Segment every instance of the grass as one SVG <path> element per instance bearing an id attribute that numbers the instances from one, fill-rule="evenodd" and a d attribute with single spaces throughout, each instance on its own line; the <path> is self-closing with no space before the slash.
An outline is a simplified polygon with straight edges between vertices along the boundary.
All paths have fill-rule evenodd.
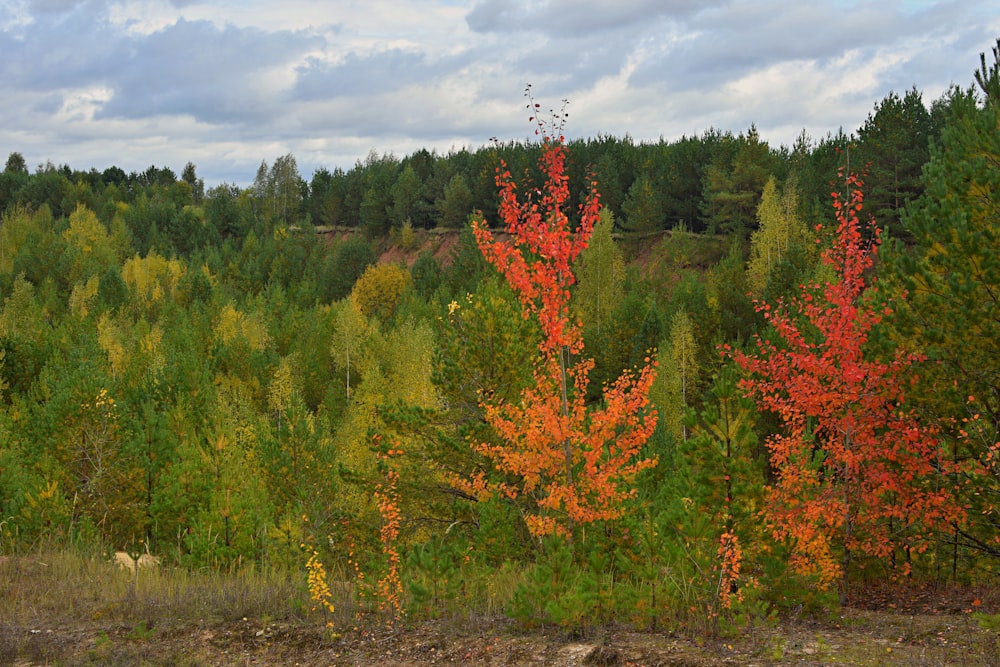
<path id="1" fill-rule="evenodd" d="M 997 600 L 978 591 L 950 592 L 949 607 L 965 594 L 982 601 L 976 612 L 946 613 L 849 608 L 831 611 L 825 616 L 791 618 L 738 635 L 714 637 L 694 631 L 634 631 L 624 622 L 614 622 L 587 635 L 568 637 L 551 626 L 524 633 L 502 617 L 503 607 L 525 575 L 519 567 L 505 567 L 491 574 L 468 572 L 455 606 L 431 615 L 416 612 L 392 628 L 380 626 L 374 616 L 357 617 L 352 584 L 335 571 L 330 583 L 336 614 L 312 612 L 304 573 L 246 568 L 233 572 L 189 571 L 167 567 L 139 571 L 136 576 L 116 568 L 103 554 L 53 550 L 0 559 L 0 667 L 37 665 L 176 666 L 212 665 L 379 664 L 383 667 L 437 663 L 515 665 L 540 664 L 681 664 L 705 666 L 726 664 L 961 665 L 984 667 L 1000 665 Z"/>
<path id="2" fill-rule="evenodd" d="M 184 664 L 185 643 L 170 641 L 200 629 L 206 637 L 215 635 L 216 628 L 243 625 L 260 629 L 280 623 L 285 628 L 311 629 L 312 623 L 305 617 L 309 606 L 303 578 L 276 571 L 245 569 L 236 574 L 210 571 L 194 572 L 169 568 L 141 569 L 134 575 L 121 569 L 98 554 L 78 554 L 66 551 L 53 551 L 0 559 L 0 658 L 0 665 L 13 664 L 16 658 L 42 664 L 136 664 L 153 665 Z"/>

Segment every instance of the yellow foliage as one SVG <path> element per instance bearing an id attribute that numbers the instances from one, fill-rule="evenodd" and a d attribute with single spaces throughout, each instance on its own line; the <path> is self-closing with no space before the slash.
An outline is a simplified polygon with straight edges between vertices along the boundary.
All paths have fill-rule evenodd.
<path id="1" fill-rule="evenodd" d="M 74 286 L 68 302 L 70 312 L 81 319 L 86 318 L 96 298 L 100 281 L 97 276 L 91 276 L 87 281 L 78 283 Z"/>
<path id="2" fill-rule="evenodd" d="M 213 331 L 216 340 L 228 345 L 236 336 L 241 330 L 242 314 L 231 304 L 226 304 L 220 312 Z"/>
<path id="3" fill-rule="evenodd" d="M 684 424 L 684 417 L 689 403 L 697 388 L 701 372 L 697 360 L 697 347 L 694 326 L 687 313 L 682 309 L 677 312 L 672 319 L 669 337 L 661 342 L 657 355 L 657 359 L 660 370 L 650 392 L 650 397 L 657 409 L 663 425 L 679 440 L 687 440 L 687 430 Z"/>
<path id="4" fill-rule="evenodd" d="M 370 266 L 355 284 L 351 294 L 351 300 L 355 307 L 368 319 L 375 318 L 383 322 L 387 321 L 394 313 L 411 281 L 411 276 L 407 270 L 394 264 L 380 264 Z"/>
<path id="5" fill-rule="evenodd" d="M 140 348 L 146 362 L 146 370 L 149 375 L 155 375 L 165 368 L 165 359 L 161 351 L 161 344 L 163 336 L 163 332 L 159 325 L 154 325 L 149 332 L 144 335 L 140 341 Z"/>
<path id="6" fill-rule="evenodd" d="M 750 259 L 747 268 L 748 281 L 753 292 L 758 295 L 764 292 L 771 273 L 791 247 L 797 244 L 804 248 L 808 248 L 807 240 L 809 236 L 808 228 L 798 215 L 798 197 L 797 190 L 793 182 L 787 183 L 783 192 L 779 197 L 776 179 L 772 176 L 765 185 L 757 211 L 758 229 L 752 234 Z"/>
<path id="7" fill-rule="evenodd" d="M 272 339 L 267 329 L 266 323 L 260 313 L 254 313 L 248 316 L 238 310 L 231 304 L 227 304 L 220 312 L 213 329 L 213 333 L 216 340 L 224 344 L 229 345 L 239 338 L 244 340 L 253 351 L 264 351 L 270 346 Z"/>
<path id="8" fill-rule="evenodd" d="M 331 614 L 335 612 L 335 608 L 332 602 L 332 594 L 327 583 L 327 578 L 324 566 L 316 550 L 312 549 L 311 554 L 307 562 L 306 567 L 308 574 L 308 585 L 311 599 L 317 604 L 313 606 L 313 612 L 317 609 L 316 605 L 320 606 Z M 328 626 L 333 625 L 329 621 Z"/>
<path id="9" fill-rule="evenodd" d="M 278 417 L 279 428 L 281 418 L 290 406 L 293 393 L 293 376 L 291 364 L 287 357 L 281 360 L 272 377 L 268 392 L 268 406 Z"/>
<path id="10" fill-rule="evenodd" d="M 110 250 L 108 233 L 95 214 L 83 205 L 79 203 L 69 218 L 69 228 L 63 232 L 63 238 L 70 245 L 87 255 Z"/>
<path id="11" fill-rule="evenodd" d="M 42 311 L 35 298 L 35 287 L 25 279 L 24 274 L 19 274 L 14 281 L 10 295 L 4 300 L 2 312 L 0 316 L 0 332 L 10 335 L 18 335 L 28 338 L 36 338 L 46 325 L 42 315 Z"/>
<path id="12" fill-rule="evenodd" d="M 69 217 L 69 226 L 62 235 L 68 246 L 68 255 L 71 260 L 68 271 L 69 282 L 76 282 L 89 275 L 101 274 L 108 267 L 118 262 L 112 239 L 107 230 L 94 213 L 81 204 L 74 211 Z"/>
<path id="13" fill-rule="evenodd" d="M 173 297 L 179 282 L 185 272 L 185 264 L 179 260 L 167 260 L 153 251 L 147 257 L 141 258 L 137 255 L 126 261 L 122 269 L 122 276 L 125 282 L 131 289 L 137 301 L 146 306 L 160 302 L 166 296 Z"/>
<path id="14" fill-rule="evenodd" d="M 29 210 L 21 206 L 14 206 L 0 218 L 0 273 L 11 273 L 13 269 L 13 261 L 28 237 L 33 226 L 32 214 Z"/>
<path id="15" fill-rule="evenodd" d="M 241 327 L 241 331 L 251 349 L 255 351 L 264 351 L 271 345 L 272 339 L 262 314 L 255 311 L 253 314 L 242 318 Z"/>
<path id="16" fill-rule="evenodd" d="M 122 343 L 122 333 L 118 325 L 108 314 L 104 312 L 98 322 L 98 343 L 102 350 L 106 353 L 113 378 L 119 378 L 124 371 L 126 359 L 126 351 Z"/>

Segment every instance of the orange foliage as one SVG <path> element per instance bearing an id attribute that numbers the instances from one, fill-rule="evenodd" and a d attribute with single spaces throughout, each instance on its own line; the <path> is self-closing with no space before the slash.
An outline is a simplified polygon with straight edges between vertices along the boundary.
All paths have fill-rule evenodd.
<path id="1" fill-rule="evenodd" d="M 583 351 L 582 326 L 569 312 L 570 287 L 576 281 L 570 267 L 586 245 L 601 210 L 595 182 L 580 209 L 580 223 L 574 232 L 564 209 L 569 198 L 568 177 L 565 172 L 566 149 L 562 137 L 543 136 L 540 164 L 546 176 L 546 184 L 519 201 L 516 184 L 502 161 L 495 178 L 500 192 L 500 215 L 512 240 L 503 243 L 494 238 L 482 218 L 473 222 L 473 232 L 484 255 L 504 276 L 521 301 L 525 317 L 537 317 L 542 333 L 533 385 L 522 392 L 519 403 L 484 404 L 485 417 L 503 441 L 503 445 L 477 444 L 477 450 L 491 458 L 498 470 L 518 478 L 517 484 L 490 485 L 483 474 L 466 488 L 481 495 L 499 492 L 512 499 L 526 493 L 536 502 L 539 511 L 526 517 L 529 530 L 536 536 L 559 534 L 571 538 L 575 525 L 620 517 L 624 501 L 635 492 L 629 483 L 639 471 L 655 465 L 655 459 L 638 459 L 639 450 L 655 429 L 656 414 L 649 406 L 648 393 L 655 376 L 655 363 L 647 358 L 639 372 L 627 371 L 605 390 L 603 405 L 589 410 L 584 401 L 593 359 L 578 358 Z"/>
<path id="2" fill-rule="evenodd" d="M 403 589 L 400 576 L 400 558 L 396 545 L 399 533 L 400 521 L 399 495 L 398 490 L 399 473 L 388 465 L 392 458 L 404 454 L 401 449 L 390 448 L 382 452 L 380 436 L 375 435 L 374 442 L 379 460 L 385 467 L 385 481 L 377 483 L 374 495 L 382 520 L 380 539 L 386 560 L 387 570 L 377 584 L 375 593 L 378 600 L 379 612 L 391 614 L 390 622 L 400 618 L 403 614 L 402 599 Z"/>

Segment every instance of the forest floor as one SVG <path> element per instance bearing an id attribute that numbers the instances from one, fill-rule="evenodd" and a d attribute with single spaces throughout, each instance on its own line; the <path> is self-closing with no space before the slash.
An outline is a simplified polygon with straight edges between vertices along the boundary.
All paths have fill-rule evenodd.
<path id="1" fill-rule="evenodd" d="M 259 575 L 182 574 L 176 571 L 130 574 L 115 571 L 106 561 L 56 555 L 50 558 L 0 558 L 0 666 L 31 667 L 38 665 L 169 665 L 173 666 L 302 665 L 513 665 L 681 666 L 748 665 L 886 665 L 1000 667 L 1000 591 L 997 587 L 973 589 L 936 586 L 911 590 L 869 588 L 857 594 L 852 603 L 821 618 L 792 618 L 722 638 L 608 627 L 576 638 L 556 629 L 524 631 L 506 619 L 490 618 L 404 622 L 393 629 L 349 628 L 336 636 L 303 610 L 301 583 Z"/>

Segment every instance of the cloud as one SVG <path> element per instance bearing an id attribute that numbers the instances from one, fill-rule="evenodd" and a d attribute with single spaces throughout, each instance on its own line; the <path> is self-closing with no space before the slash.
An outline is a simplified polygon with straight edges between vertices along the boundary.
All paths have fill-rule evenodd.
<path id="1" fill-rule="evenodd" d="M 710 1 L 688 0 L 636 0 L 628 3 L 618 0 L 545 0 L 535 3 L 520 3 L 513 0 L 480 0 L 467 15 L 467 22 L 474 31 L 485 33 L 513 33 L 527 31 L 536 31 L 550 37 L 574 37 L 660 22 L 687 18 L 718 3 Z"/>
<path id="2" fill-rule="evenodd" d="M 115 93 L 98 116 L 107 117 L 140 118 L 164 114 L 189 114 L 199 121 L 222 124 L 233 124 L 264 119 L 280 112 L 283 91 L 292 85 L 296 62 L 320 43 L 320 39 L 307 34 L 291 32 L 266 32 L 261 29 L 228 27 L 219 28 L 209 22 L 181 20 L 164 30 L 123 43 L 118 51 L 119 66 L 105 75 Z"/>
<path id="3" fill-rule="evenodd" d="M 371 54 L 350 53 L 337 63 L 332 64 L 324 62 L 317 58 L 310 58 L 297 68 L 297 77 L 294 93 L 294 98 L 306 101 L 344 96 L 377 95 L 408 86 L 428 84 L 462 66 L 468 54 L 451 55 L 435 59 L 424 53 L 399 49 L 391 49 Z"/>
<path id="4" fill-rule="evenodd" d="M 190 159 L 204 178 L 250 181 L 261 160 L 293 152 L 304 174 L 319 166 L 348 168 L 372 149 L 402 155 L 422 147 L 440 150 L 532 136 L 522 91 L 529 82 L 542 108 L 558 108 L 563 97 L 570 100 L 569 136 L 630 135 L 636 140 L 673 139 L 715 128 L 740 132 L 754 122 L 771 144 L 790 143 L 803 127 L 815 137 L 843 126 L 850 133 L 890 90 L 922 89 L 928 103 L 952 82 L 969 85 L 981 51 L 989 51 L 1000 28 L 995 2 L 885 0 L 779 2 L 772 0 L 480 0 L 468 4 L 451 0 L 285 0 L 9 0 L 0 4 L 0 145 L 24 153 L 29 162 L 70 162 L 77 167 L 120 165 L 129 170 L 164 163 L 178 170 Z"/>

